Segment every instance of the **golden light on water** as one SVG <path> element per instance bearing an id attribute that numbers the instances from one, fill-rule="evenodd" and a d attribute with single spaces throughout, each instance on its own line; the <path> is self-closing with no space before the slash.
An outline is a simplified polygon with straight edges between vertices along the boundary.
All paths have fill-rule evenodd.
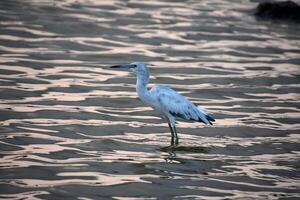
<path id="1" fill-rule="evenodd" d="M 0 198 L 15 199 L 141 199 L 263 199 L 296 198 L 300 197 L 298 173 L 299 147 L 299 47 L 299 27 L 297 23 L 289 24 L 257 20 L 249 12 L 257 3 L 249 1 L 180 1 L 176 2 L 154 1 L 97 1 L 79 0 L 49 1 L 32 0 L 0 3 L 0 10 L 4 17 L 0 21 Z M 170 136 L 167 124 L 150 108 L 140 102 L 135 91 L 135 77 L 125 70 L 112 70 L 109 66 L 133 61 L 144 61 L 150 67 L 151 77 L 150 88 L 156 84 L 169 86 L 212 113 L 216 120 L 213 127 L 181 120 L 177 125 L 180 139 L 179 146 L 169 148 Z"/>

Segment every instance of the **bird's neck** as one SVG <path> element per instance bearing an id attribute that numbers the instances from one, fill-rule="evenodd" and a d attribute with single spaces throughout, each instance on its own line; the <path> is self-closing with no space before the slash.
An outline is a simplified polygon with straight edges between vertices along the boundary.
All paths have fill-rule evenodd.
<path id="1" fill-rule="evenodd" d="M 151 98 L 152 98 L 149 91 L 148 92 L 147 86 L 149 79 L 150 78 L 138 77 L 137 76 L 136 90 L 139 97 L 143 102 L 150 104 L 152 102 Z"/>

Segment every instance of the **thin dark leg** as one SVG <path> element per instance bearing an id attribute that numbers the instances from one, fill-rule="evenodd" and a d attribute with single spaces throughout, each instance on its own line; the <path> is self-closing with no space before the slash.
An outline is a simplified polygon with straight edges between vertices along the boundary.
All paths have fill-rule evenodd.
<path id="1" fill-rule="evenodd" d="M 171 145 L 174 145 L 174 139 L 175 135 L 174 137 L 174 132 L 172 127 L 170 123 L 168 123 L 171 133 Z"/>
<path id="2" fill-rule="evenodd" d="M 178 145 L 179 141 L 179 139 L 177 133 L 176 127 L 174 124 L 173 128 L 175 139 L 175 145 Z"/>

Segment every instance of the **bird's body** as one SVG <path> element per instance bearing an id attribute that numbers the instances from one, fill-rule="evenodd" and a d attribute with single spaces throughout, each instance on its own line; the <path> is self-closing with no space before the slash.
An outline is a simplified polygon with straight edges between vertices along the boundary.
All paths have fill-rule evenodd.
<path id="1" fill-rule="evenodd" d="M 176 119 L 181 119 L 202 122 L 206 124 L 213 124 L 210 122 L 215 121 L 213 117 L 206 112 L 203 108 L 197 106 L 171 88 L 164 86 L 155 86 L 149 90 L 147 89 L 147 85 L 149 81 L 149 71 L 146 65 L 142 62 L 135 62 L 130 64 L 113 66 L 113 68 L 130 68 L 133 73 L 137 76 L 136 89 L 138 95 L 142 102 L 150 106 L 162 116 L 168 123 L 172 136 L 171 145 L 178 144 L 178 138 L 176 128 Z"/>
<path id="2" fill-rule="evenodd" d="M 208 115 L 206 111 L 200 107 L 198 107 L 183 96 L 178 93 L 174 90 L 168 87 L 164 86 L 154 86 L 150 91 L 151 96 L 155 97 L 153 99 L 157 102 L 159 109 L 155 109 L 158 110 L 162 110 L 164 114 L 165 115 L 169 115 L 168 117 L 172 123 L 176 118 L 178 118 L 186 120 L 189 120 L 202 122 L 206 124 L 211 124 L 212 118 L 210 115 Z"/>

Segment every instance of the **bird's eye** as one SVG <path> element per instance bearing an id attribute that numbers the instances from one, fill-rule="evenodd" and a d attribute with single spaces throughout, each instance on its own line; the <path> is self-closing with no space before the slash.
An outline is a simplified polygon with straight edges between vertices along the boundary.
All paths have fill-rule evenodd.
<path id="1" fill-rule="evenodd" d="M 137 67 L 137 65 L 134 65 L 134 67 Z"/>

